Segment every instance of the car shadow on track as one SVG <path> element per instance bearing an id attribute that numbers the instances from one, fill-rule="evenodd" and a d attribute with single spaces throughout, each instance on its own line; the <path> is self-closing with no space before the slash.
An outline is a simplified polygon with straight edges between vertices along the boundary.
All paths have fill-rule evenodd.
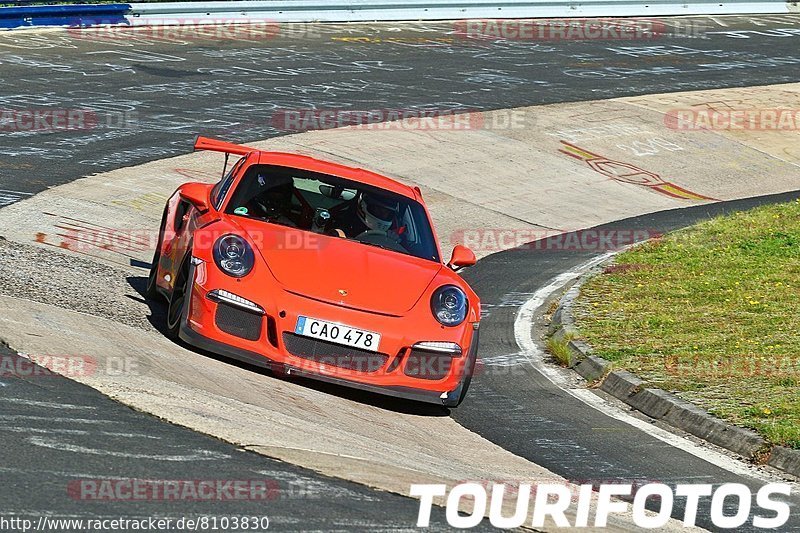
<path id="1" fill-rule="evenodd" d="M 150 312 L 146 318 L 155 329 L 163 335 L 166 335 L 166 322 L 167 312 L 166 302 L 156 301 L 150 300 L 145 296 L 148 279 L 147 277 L 140 277 L 130 276 L 125 279 L 128 283 L 136 292 L 141 297 L 137 298 L 128 294 L 128 298 L 147 306 Z"/>
<path id="2" fill-rule="evenodd" d="M 295 383 L 304 387 L 352 401 L 394 412 L 411 415 L 445 417 L 450 415 L 450 409 L 441 406 L 397 398 L 352 388 L 323 382 L 312 379 L 294 376 L 288 376 L 279 369 L 268 369 L 227 357 L 189 345 L 181 340 L 172 341 L 186 349 L 218 361 L 252 372 L 289 382 Z M 129 284 L 141 297 L 141 301 L 148 306 L 150 313 L 147 319 L 159 333 L 166 336 L 166 301 L 153 301 L 145 297 L 147 277 L 138 277 L 130 276 L 125 279 Z"/>

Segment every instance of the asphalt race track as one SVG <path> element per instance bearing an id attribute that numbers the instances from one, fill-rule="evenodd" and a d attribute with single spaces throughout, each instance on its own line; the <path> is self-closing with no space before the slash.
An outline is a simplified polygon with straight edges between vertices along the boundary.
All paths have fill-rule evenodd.
<path id="1" fill-rule="evenodd" d="M 503 368 L 488 368 L 477 376 L 462 407 L 450 414 L 463 425 L 515 453 L 579 483 L 598 484 L 616 480 L 639 485 L 654 482 L 672 485 L 684 483 L 745 483 L 755 491 L 760 485 L 671 446 L 627 424 L 604 414 L 568 395 L 530 365 L 520 365 Z M 489 256 L 465 273 L 465 277 L 489 306 L 490 312 L 482 319 L 482 358 L 512 357 L 519 352 L 514 335 L 514 323 L 519 303 L 514 300 L 534 292 L 560 273 L 571 269 L 598 254 L 592 252 L 512 249 Z M 790 201 L 800 197 L 800 190 L 792 193 L 671 210 L 633 218 L 593 228 L 599 230 L 626 229 L 667 232 L 722 214 L 750 208 L 767 203 Z M 715 529 L 708 519 L 708 508 L 701 506 L 698 515 L 698 525 L 711 530 Z M 786 530 L 800 530 L 800 521 L 795 515 L 792 522 L 786 524 Z M 683 504 L 677 501 L 674 516 L 683 516 Z"/>
<path id="2" fill-rule="evenodd" d="M 769 84 L 800 81 L 800 53 L 795 35 L 779 30 L 800 28 L 800 16 L 703 19 L 701 37 L 664 36 L 653 41 L 624 43 L 469 41 L 454 38 L 448 23 L 368 26 L 299 26 L 287 34 L 269 40 L 213 41 L 170 41 L 146 35 L 121 39 L 56 32 L 0 34 L 0 109 L 43 108 L 90 109 L 98 119 L 95 128 L 50 133 L 0 130 L 0 207 L 86 175 L 188 152 L 196 134 L 246 141 L 293 133 L 273 118 L 281 110 L 334 109 L 396 109 L 481 110 L 674 91 Z M 327 477 L 247 452 L 123 407 L 88 388 L 54 376 L 48 384 L 1 377 L 0 441 L 5 452 L 3 502 L 5 515 L 106 516 L 117 514 L 107 502 L 76 502 L 64 493 L 69 476 L 195 479 L 268 477 L 279 481 L 282 496 L 270 502 L 266 513 L 275 528 L 305 530 L 393 530 L 414 525 L 418 502 Z M 484 372 L 475 378 L 468 401 L 450 415 L 462 425 L 510 451 L 577 482 L 638 481 L 719 483 L 747 480 L 664 443 L 565 394 L 533 368 L 521 367 L 512 373 Z M 510 251 L 488 256 L 464 274 L 491 310 L 482 322 L 482 358 L 512 357 L 519 350 L 514 337 L 514 319 L 520 304 L 552 277 L 592 257 L 588 252 Z M 756 199 L 659 213 L 617 223 L 624 228 L 673 229 L 727 210 L 800 196 L 790 193 L 779 198 Z M 252 515 L 258 505 L 235 501 L 210 510 L 201 503 L 183 503 L 184 507 L 149 502 L 124 508 L 126 515 Z M 61 449 L 40 438 L 33 447 L 13 429 L 17 424 L 62 431 Z M 62 414 L 53 421 L 51 405 L 62 405 Z M 74 462 L 74 450 L 84 450 L 79 467 Z M 800 529 L 797 517 L 786 529 Z M 444 525 L 443 512 L 431 521 Z M 706 516 L 698 525 L 711 527 Z"/>
<path id="3" fill-rule="evenodd" d="M 182 518 L 196 519 L 204 516 L 268 518 L 270 529 L 305 531 L 394 531 L 408 529 L 419 508 L 416 501 L 349 482 L 331 478 L 253 453 L 186 429 L 162 422 L 151 416 L 137 412 L 107 398 L 88 387 L 57 376 L 46 378 L 4 378 L 0 381 L 3 463 L 0 469 L 3 481 L 3 514 L 4 518 L 41 516 L 53 521 L 43 531 L 86 531 L 78 527 L 56 527 L 56 520 L 87 519 L 170 519 L 175 523 Z M 183 499 L 177 500 L 115 502 L 112 496 L 88 485 L 76 484 L 76 480 L 88 483 L 124 478 L 176 482 L 239 481 L 249 484 L 261 481 L 268 491 L 252 499 L 231 498 L 226 501 Z M 432 516 L 433 529 L 445 522 L 443 509 L 434 508 Z M 0 345 L 2 355 L 10 353 Z M 80 463 L 76 464 L 76 452 L 80 454 Z"/>
<path id="4" fill-rule="evenodd" d="M 679 31 L 696 26 L 704 38 L 662 36 L 651 40 L 609 42 L 468 40 L 453 35 L 453 23 L 363 26 L 337 26 L 299 25 L 274 38 L 241 41 L 167 40 L 146 32 L 134 39 L 129 32 L 115 39 L 98 32 L 74 33 L 55 32 L 0 34 L 0 105 L 4 109 L 34 109 L 40 106 L 90 110 L 97 114 L 95 126 L 84 130 L 42 133 L 19 131 L 4 136 L 0 151 L 0 186 L 9 201 L 85 175 L 188 152 L 195 136 L 201 133 L 241 142 L 290 133 L 272 117 L 281 110 L 379 109 L 484 110 L 642 94 L 793 82 L 800 76 L 800 53 L 791 35 L 776 30 L 800 26 L 799 18 L 770 16 L 750 21 L 744 17 L 725 18 L 722 25 L 710 19 L 681 19 Z"/>

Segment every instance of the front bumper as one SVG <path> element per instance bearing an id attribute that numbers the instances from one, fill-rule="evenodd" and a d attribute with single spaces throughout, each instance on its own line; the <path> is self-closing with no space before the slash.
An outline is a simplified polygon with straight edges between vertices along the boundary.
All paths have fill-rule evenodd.
<path id="1" fill-rule="evenodd" d="M 273 285 L 259 282 L 257 277 L 235 280 L 222 274 L 200 261 L 191 271 L 192 288 L 179 335 L 187 343 L 229 357 L 286 374 L 300 376 L 397 397 L 447 406 L 457 405 L 463 388 L 473 370 L 477 347 L 477 316 L 456 328 L 446 328 L 434 320 L 426 306 L 420 306 L 401 318 L 333 305 L 288 292 Z M 294 334 L 296 322 L 301 315 L 344 324 L 363 330 L 381 332 L 380 352 L 368 352 L 339 345 L 320 346 L 312 339 Z M 460 346 L 460 355 L 445 356 L 414 347 L 417 342 L 444 342 Z M 232 302 L 238 309 L 231 308 L 230 297 L 244 298 L 251 315 L 242 310 L 242 300 Z M 220 301 L 219 291 L 227 291 L 228 302 Z M 437 357 L 442 365 L 428 364 Z"/>
<path id="2" fill-rule="evenodd" d="M 373 385 L 316 373 L 271 360 L 261 354 L 217 341 L 204 336 L 193 330 L 184 319 L 179 330 L 179 337 L 185 342 L 195 347 L 289 376 L 295 376 L 312 379 L 332 384 L 403 399 L 451 407 L 456 406 L 459 402 L 462 390 L 474 369 L 474 365 L 477 355 L 477 334 L 469 351 L 467 368 L 462 379 L 453 391 L 442 393 L 402 386 L 385 386 Z"/>

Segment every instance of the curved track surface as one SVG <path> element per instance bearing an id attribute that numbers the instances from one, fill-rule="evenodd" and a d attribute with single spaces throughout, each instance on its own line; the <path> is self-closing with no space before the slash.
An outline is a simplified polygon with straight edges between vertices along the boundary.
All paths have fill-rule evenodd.
<path id="1" fill-rule="evenodd" d="M 269 519 L 269 528 L 284 531 L 394 531 L 411 529 L 419 506 L 415 500 L 368 488 L 362 485 L 328 477 L 227 444 L 213 438 L 163 422 L 111 400 L 88 387 L 57 376 L 35 378 L 3 377 L 0 383 L 0 424 L 5 461 L 0 468 L 4 482 L 3 495 L 3 519 L 21 518 L 36 521 L 38 516 L 50 520 L 39 531 L 87 531 L 88 525 L 64 525 L 66 520 L 169 519 L 174 526 L 181 518 L 197 520 L 201 517 L 252 517 Z M 157 500 L 139 498 L 112 500 L 115 494 L 96 487 L 122 480 L 158 480 L 165 483 L 239 482 L 268 489 L 244 498 L 229 491 L 225 501 L 184 498 Z M 446 523 L 443 510 L 434 507 L 431 526 L 438 531 Z M 0 354 L 6 362 L 13 354 L 0 345 Z"/>
<path id="2" fill-rule="evenodd" d="M 453 38 L 447 23 L 369 28 L 355 26 L 297 27 L 298 32 L 267 41 L 172 42 L 146 35 L 120 41 L 53 33 L 0 35 L 0 104 L 9 109 L 52 107 L 91 109 L 102 119 L 96 128 L 83 131 L 3 134 L 0 150 L 0 206 L 84 175 L 186 152 L 198 132 L 243 141 L 290 133 L 275 123 L 272 115 L 280 109 L 379 109 L 420 108 L 442 110 L 491 109 L 669 91 L 800 81 L 800 57 L 794 35 L 781 30 L 800 26 L 800 19 L 791 17 L 738 18 L 707 21 L 709 33 L 702 39 L 665 37 L 655 42 L 592 43 L 570 42 L 464 42 Z M 532 368 L 508 375 L 485 373 L 476 379 L 470 400 L 452 415 L 461 424 L 512 452 L 574 480 L 610 480 L 718 483 L 739 478 L 570 399 Z M 519 352 L 512 328 L 521 301 L 552 277 L 587 258 L 579 254 L 547 253 L 523 254 L 510 251 L 485 258 L 467 274 L 491 309 L 483 325 L 484 358 L 512 357 Z M 723 204 L 654 215 L 624 222 L 628 227 L 671 229 L 726 208 Z M 59 466 L 46 469 L 22 468 L 15 474 L 47 479 Z M 417 505 L 402 498 L 398 499 L 404 516 L 413 517 Z M 154 470 L 131 470 L 126 475 L 154 475 Z M 361 497 L 352 496 L 349 504 L 362 510 Z M 390 498 L 364 489 L 365 498 Z M 320 517 L 338 512 L 323 506 Z M 25 384 L 20 384 L 21 400 L 26 400 Z M 243 459 L 242 476 L 250 467 Z M 110 403 L 97 409 L 117 409 Z M 380 527 L 380 515 L 370 525 Z M 204 466 L 197 471 L 215 475 Z M 32 465 L 40 458 L 28 455 Z"/>
<path id="3" fill-rule="evenodd" d="M 525 363 L 515 336 L 515 320 L 521 303 L 556 276 L 600 255 L 594 252 L 512 249 L 484 258 L 464 276 L 482 296 L 489 310 L 482 322 L 482 358 L 486 370 L 475 377 L 468 399 L 450 415 L 467 427 L 514 453 L 537 463 L 578 483 L 626 482 L 634 485 L 655 482 L 671 485 L 689 483 L 745 483 L 755 492 L 762 484 L 754 479 L 738 475 L 645 433 L 639 429 L 604 413 L 567 394 L 533 366 Z M 597 231 L 618 229 L 667 232 L 722 214 L 750 208 L 767 203 L 791 201 L 800 197 L 800 191 L 744 200 L 716 203 L 641 216 L 597 227 Z M 698 525 L 713 531 L 706 502 L 699 507 Z M 784 530 L 800 530 L 800 517 L 795 514 Z M 676 500 L 676 516 L 683 514 L 683 505 Z M 795 496 L 793 505 L 800 503 Z"/>
<path id="4" fill-rule="evenodd" d="M 292 133 L 272 119 L 279 110 L 382 109 L 483 110 L 654 93 L 791 82 L 800 79 L 800 60 L 795 29 L 800 28 L 800 18 L 792 16 L 663 19 L 667 32 L 683 34 L 693 27 L 697 38 L 665 35 L 653 39 L 628 41 L 496 41 L 461 38 L 453 32 L 453 23 L 357 25 L 290 25 L 271 39 L 205 40 L 186 35 L 181 39 L 151 30 L 108 35 L 93 31 L 68 33 L 57 31 L 0 34 L 0 109 L 22 110 L 42 108 L 83 109 L 96 112 L 96 126 L 82 131 L 4 133 L 0 150 L 0 184 L 8 201 L 89 174 L 188 152 L 196 134 L 217 135 L 239 142 Z"/>

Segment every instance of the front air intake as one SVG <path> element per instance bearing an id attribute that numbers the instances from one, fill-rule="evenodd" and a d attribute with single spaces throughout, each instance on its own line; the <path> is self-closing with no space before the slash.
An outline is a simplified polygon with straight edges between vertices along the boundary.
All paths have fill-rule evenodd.
<path id="1" fill-rule="evenodd" d="M 405 360 L 404 373 L 407 376 L 419 379 L 432 380 L 440 380 L 445 378 L 449 374 L 452 364 L 452 355 L 420 350 L 416 349 L 412 349 Z"/>
<path id="2" fill-rule="evenodd" d="M 388 362 L 389 355 L 346 346 L 284 332 L 283 341 L 287 351 L 293 355 L 299 357 L 319 363 L 355 371 L 370 373 L 380 370 Z"/>
<path id="3" fill-rule="evenodd" d="M 223 302 L 218 302 L 215 316 L 215 323 L 220 330 L 226 333 L 248 340 L 255 341 L 260 339 L 262 326 L 262 316 L 227 304 Z"/>

